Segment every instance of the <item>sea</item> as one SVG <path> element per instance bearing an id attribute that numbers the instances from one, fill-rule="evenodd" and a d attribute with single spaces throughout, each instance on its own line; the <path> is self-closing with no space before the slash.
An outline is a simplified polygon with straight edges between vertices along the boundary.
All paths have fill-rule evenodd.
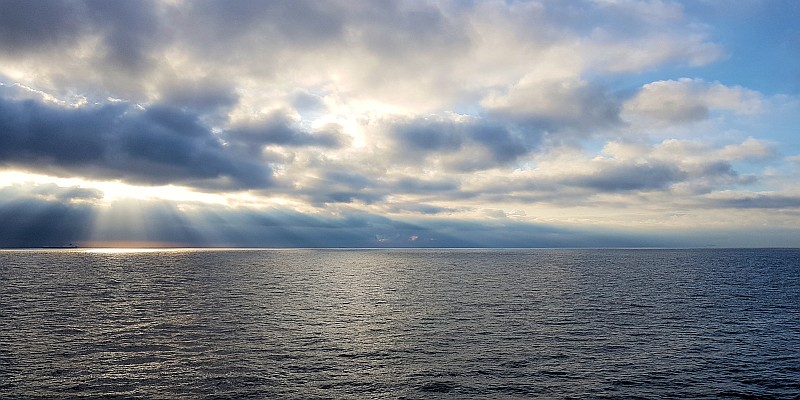
<path id="1" fill-rule="evenodd" d="M 0 399 L 604 399 L 800 399 L 800 249 L 180 249 L 158 250 L 41 249 L 0 251 Z"/>

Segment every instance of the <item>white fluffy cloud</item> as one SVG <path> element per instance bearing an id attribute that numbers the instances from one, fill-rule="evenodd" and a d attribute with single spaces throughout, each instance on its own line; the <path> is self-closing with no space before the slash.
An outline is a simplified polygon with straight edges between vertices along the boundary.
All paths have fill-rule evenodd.
<path id="1" fill-rule="evenodd" d="M 763 108 L 764 98 L 757 92 L 740 87 L 730 87 L 717 83 L 709 83 L 699 79 L 682 78 L 678 80 L 658 81 L 644 85 L 634 98 L 625 103 L 625 113 L 632 118 L 642 117 L 668 124 L 675 124 L 699 121 L 707 118 L 712 110 L 726 110 L 741 114 L 752 114 L 760 112 Z"/>

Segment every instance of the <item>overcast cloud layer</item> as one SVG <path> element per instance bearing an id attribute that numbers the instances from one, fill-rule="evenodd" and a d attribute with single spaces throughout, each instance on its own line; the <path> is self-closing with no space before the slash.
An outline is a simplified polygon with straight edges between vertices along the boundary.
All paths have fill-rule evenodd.
<path id="1" fill-rule="evenodd" d="M 662 1 L 247 1 L 0 1 L 0 246 L 35 246 L 67 244 L 288 247 L 295 246 L 505 246 L 520 247 L 653 246 L 800 246 L 800 27 L 800 5 L 793 1 L 692 2 Z"/>

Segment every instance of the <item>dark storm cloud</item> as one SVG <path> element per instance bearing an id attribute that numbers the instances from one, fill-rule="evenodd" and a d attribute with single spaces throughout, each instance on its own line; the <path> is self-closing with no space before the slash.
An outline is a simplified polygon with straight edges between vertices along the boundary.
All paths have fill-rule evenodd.
<path id="1" fill-rule="evenodd" d="M 171 183 L 224 188 L 263 187 L 270 185 L 271 171 L 265 166 L 250 162 L 227 150 L 212 132 L 199 121 L 197 115 L 170 107 L 156 105 L 143 110 L 127 104 L 114 104 L 92 107 L 68 108 L 46 105 L 32 100 L 14 101 L 0 99 L 0 163 L 60 175 L 76 173 L 86 177 L 115 178 L 146 184 L 162 184 Z"/>

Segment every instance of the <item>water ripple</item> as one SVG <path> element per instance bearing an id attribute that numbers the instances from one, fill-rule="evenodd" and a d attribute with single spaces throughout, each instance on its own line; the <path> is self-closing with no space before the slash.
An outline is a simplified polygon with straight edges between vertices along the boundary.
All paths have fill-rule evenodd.
<path id="1" fill-rule="evenodd" d="M 261 251 L 175 250 L 162 252 L 0 251 L 0 399 L 140 398 L 144 399 L 355 398 L 729 398 L 799 398 L 800 378 L 800 250 L 265 250 Z"/>

